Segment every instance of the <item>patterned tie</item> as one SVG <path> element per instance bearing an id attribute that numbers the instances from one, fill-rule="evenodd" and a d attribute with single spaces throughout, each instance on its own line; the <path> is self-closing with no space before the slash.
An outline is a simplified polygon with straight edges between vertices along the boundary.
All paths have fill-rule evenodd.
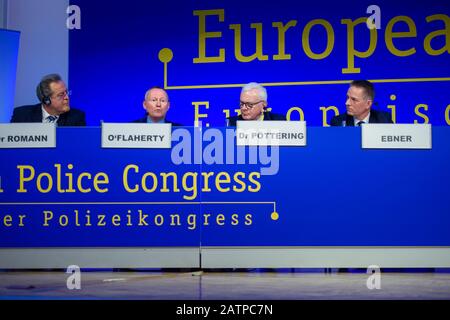
<path id="1" fill-rule="evenodd" d="M 360 126 L 366 122 L 362 121 L 359 121 L 357 124 L 357 126 Z"/>
<path id="2" fill-rule="evenodd" d="M 50 115 L 50 117 L 49 115 L 46 119 L 47 123 L 55 123 L 58 118 L 55 116 Z"/>

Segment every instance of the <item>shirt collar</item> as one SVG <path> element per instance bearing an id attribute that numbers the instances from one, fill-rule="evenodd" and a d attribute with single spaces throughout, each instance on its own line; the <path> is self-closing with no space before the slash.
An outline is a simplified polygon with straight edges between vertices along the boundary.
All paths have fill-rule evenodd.
<path id="1" fill-rule="evenodd" d="M 163 118 L 156 122 L 152 120 L 153 119 L 149 116 L 147 116 L 147 123 L 165 123 L 165 118 Z"/>
<path id="2" fill-rule="evenodd" d="M 47 118 L 47 117 L 52 116 L 45 110 L 44 106 L 41 105 L 42 113 L 42 122 L 45 123 Z M 59 115 L 55 115 L 54 117 L 56 117 L 56 121 L 55 122 L 59 119 Z"/>
<path id="3" fill-rule="evenodd" d="M 370 114 L 370 110 L 369 112 L 365 118 L 361 120 L 359 120 L 354 117 L 353 116 L 354 124 L 356 127 L 357 125 L 360 121 L 363 121 L 365 123 L 369 123 Z"/>

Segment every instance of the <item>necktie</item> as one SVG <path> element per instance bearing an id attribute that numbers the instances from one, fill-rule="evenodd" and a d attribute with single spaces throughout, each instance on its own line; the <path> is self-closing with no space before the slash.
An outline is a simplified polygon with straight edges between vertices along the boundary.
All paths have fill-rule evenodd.
<path id="1" fill-rule="evenodd" d="M 362 121 L 359 121 L 357 124 L 357 126 L 360 126 L 366 122 Z"/>
<path id="2" fill-rule="evenodd" d="M 48 124 L 49 123 L 55 123 L 57 119 L 57 117 L 55 116 L 49 115 L 51 116 L 48 116 L 46 119 Z"/>

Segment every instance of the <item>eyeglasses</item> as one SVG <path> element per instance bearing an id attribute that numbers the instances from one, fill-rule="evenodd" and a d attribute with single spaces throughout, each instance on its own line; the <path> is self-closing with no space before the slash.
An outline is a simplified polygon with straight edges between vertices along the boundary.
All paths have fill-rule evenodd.
<path id="1" fill-rule="evenodd" d="M 251 109 L 258 104 L 264 101 L 262 100 L 254 103 L 240 101 L 240 108 L 244 108 Z"/>
<path id="2" fill-rule="evenodd" d="M 63 100 L 66 96 L 67 94 L 68 98 L 71 94 L 71 91 L 67 91 L 67 90 L 65 91 L 60 93 L 55 96 L 58 100 Z"/>

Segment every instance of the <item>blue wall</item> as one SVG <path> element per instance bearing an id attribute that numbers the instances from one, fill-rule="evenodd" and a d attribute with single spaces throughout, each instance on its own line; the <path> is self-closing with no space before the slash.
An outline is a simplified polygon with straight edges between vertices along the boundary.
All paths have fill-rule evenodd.
<path id="1" fill-rule="evenodd" d="M 14 101 L 14 94 L 16 75 L 18 53 L 20 34 L 19 32 L 0 29 L 0 122 L 9 122 L 12 113 Z"/>
<path id="2" fill-rule="evenodd" d="M 174 58 L 167 64 L 167 84 L 172 103 L 168 119 L 188 125 L 194 124 L 196 102 L 209 102 L 209 110 L 202 106 L 199 112 L 208 114 L 202 121 L 211 125 L 223 125 L 227 108 L 234 115 L 239 103 L 239 85 L 252 81 L 268 83 L 269 104 L 276 112 L 283 113 L 294 107 L 301 108 L 309 126 L 323 126 L 335 112 L 329 111 L 324 122 L 321 107 L 335 106 L 341 113 L 345 111 L 345 96 L 348 84 L 341 82 L 362 78 L 375 80 L 377 109 L 392 111 L 395 107 L 395 120 L 402 123 L 429 122 L 435 125 L 450 125 L 450 119 L 446 119 L 446 109 L 449 104 L 450 74 L 449 56 L 450 2 L 434 0 L 416 2 L 404 1 L 377 1 L 381 11 L 381 29 L 377 31 L 376 49 L 368 58 L 354 57 L 355 70 L 345 71 L 349 66 L 349 52 L 353 42 L 348 33 L 348 23 L 362 17 L 368 17 L 367 8 L 373 1 L 314 1 L 304 2 L 284 0 L 267 2 L 255 1 L 162 1 L 156 2 L 129 0 L 126 6 L 116 2 L 74 0 L 70 3 L 79 5 L 82 12 L 82 29 L 70 32 L 70 80 L 73 93 L 72 105 L 88 112 L 88 124 L 97 125 L 102 121 L 127 122 L 143 116 L 142 101 L 146 90 L 153 85 L 164 85 L 164 65 L 158 57 L 162 48 L 170 48 Z M 219 55 L 220 49 L 224 49 L 224 62 L 196 63 L 194 58 L 199 58 L 200 18 L 199 10 L 217 10 L 206 18 L 205 32 L 221 32 L 220 37 L 206 39 L 205 55 L 210 57 Z M 240 25 L 242 32 L 242 54 L 248 56 L 255 52 L 255 29 L 249 28 L 252 23 L 261 23 L 263 60 L 256 59 L 249 62 L 239 62 L 235 55 L 235 25 Z M 370 30 L 362 23 L 354 28 L 354 47 L 361 52 L 369 48 Z M 287 31 L 284 41 L 279 41 L 278 30 L 272 23 L 280 22 L 284 24 L 294 20 L 297 24 Z M 280 44 L 285 46 L 285 53 L 291 55 L 289 59 L 276 60 Z M 317 18 L 323 24 L 312 27 L 308 38 L 305 28 Z M 402 57 L 388 46 L 392 34 L 394 47 L 407 55 Z M 308 41 L 312 53 L 321 54 L 330 44 L 331 52 L 325 52 L 324 57 L 314 56 L 308 51 Z M 396 19 L 403 19 L 408 22 L 397 22 L 390 33 L 387 26 Z M 425 44 L 434 32 L 442 32 L 431 40 L 431 49 Z M 426 21 L 433 15 L 442 15 L 436 21 Z M 299 112 L 293 112 L 290 119 L 299 120 Z M 394 33 L 410 31 L 410 35 L 400 35 Z M 218 85 L 220 88 L 204 88 L 208 85 Z M 328 38 L 324 25 L 330 27 Z"/>

